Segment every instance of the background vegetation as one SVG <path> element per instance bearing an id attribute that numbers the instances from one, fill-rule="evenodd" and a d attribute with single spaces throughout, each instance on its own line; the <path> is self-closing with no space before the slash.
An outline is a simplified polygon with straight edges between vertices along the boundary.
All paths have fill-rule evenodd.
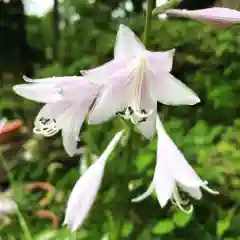
<path id="1" fill-rule="evenodd" d="M 0 142 L 1 159 L 5 161 L 9 169 L 9 175 L 14 180 L 11 185 L 4 171 L 0 168 L 0 183 L 2 191 L 8 190 L 18 205 L 21 212 L 7 216 L 0 214 L 0 239 L 46 240 L 55 239 L 83 239 L 96 240 L 100 239 L 159 240 L 240 240 L 240 230 L 239 226 L 240 220 L 240 110 L 240 24 L 229 29 L 217 30 L 212 27 L 192 21 L 173 19 L 166 20 L 153 19 L 149 46 L 150 50 L 165 50 L 173 48 L 177 49 L 174 61 L 173 74 L 183 81 L 201 97 L 201 103 L 193 107 L 175 107 L 159 105 L 159 112 L 170 135 L 202 178 L 208 180 L 211 186 L 220 191 L 220 196 L 212 196 L 205 192 L 202 201 L 193 201 L 195 209 L 192 215 L 186 215 L 170 204 L 165 209 L 161 209 L 156 199 L 151 197 L 140 203 L 131 203 L 131 199 L 146 189 L 151 180 L 156 158 L 156 139 L 150 142 L 145 139 L 136 132 L 133 137 L 133 151 L 130 157 L 125 149 L 117 149 L 107 164 L 103 183 L 97 198 L 88 218 L 76 234 L 72 234 L 65 228 L 61 226 L 68 196 L 77 179 L 90 163 L 92 154 L 100 155 L 103 150 L 121 123 L 116 119 L 101 125 L 89 126 L 85 125 L 81 133 L 81 144 L 87 153 L 70 159 L 63 150 L 60 134 L 48 139 L 33 135 L 32 130 L 34 119 L 41 105 L 24 99 L 12 93 L 12 85 L 23 82 L 22 73 L 34 78 L 56 76 L 79 75 L 79 70 L 94 67 L 111 59 L 117 30 L 120 23 L 128 24 L 139 35 L 143 33 L 144 18 L 142 10 L 143 1 L 137 0 L 130 2 L 106 0 L 91 1 L 87 0 L 73 0 L 55 1 L 54 9 L 41 17 L 25 15 L 22 1 L 18 0 L 0 1 L 1 14 L 0 65 L 1 89 L 0 114 L 10 120 L 20 119 L 25 123 L 19 132 Z"/>

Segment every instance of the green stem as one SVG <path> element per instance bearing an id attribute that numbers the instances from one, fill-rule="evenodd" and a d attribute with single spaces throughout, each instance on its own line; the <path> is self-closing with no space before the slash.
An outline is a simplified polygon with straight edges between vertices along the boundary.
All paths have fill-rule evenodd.
<path id="1" fill-rule="evenodd" d="M 151 22 L 152 12 L 153 4 L 153 0 L 148 0 L 147 3 L 147 8 L 145 21 L 145 25 L 143 37 L 143 42 L 145 46 L 147 46 L 149 33 L 151 28 Z"/>
<path id="2" fill-rule="evenodd" d="M 26 221 L 23 215 L 17 205 L 16 212 L 17 216 L 21 227 L 24 235 L 24 237 L 26 240 L 30 240 L 34 239 L 32 237 Z M 2 153 L 0 153 L 0 162 L 1 162 L 3 167 L 6 171 L 7 172 L 9 181 L 13 189 L 14 189 L 15 186 L 14 181 L 15 181 L 13 176 L 7 165 L 4 157 Z"/>
<path id="3" fill-rule="evenodd" d="M 180 2 L 183 0 L 172 0 L 168 2 L 167 3 L 160 6 L 154 9 L 152 13 L 153 15 L 165 13 L 166 11 L 167 10 L 175 7 L 180 4 Z"/>

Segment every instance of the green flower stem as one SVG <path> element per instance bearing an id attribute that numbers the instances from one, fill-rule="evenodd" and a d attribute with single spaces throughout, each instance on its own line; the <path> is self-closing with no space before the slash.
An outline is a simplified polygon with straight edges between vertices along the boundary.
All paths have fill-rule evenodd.
<path id="1" fill-rule="evenodd" d="M 153 4 L 153 0 L 148 0 L 147 3 L 147 9 L 146 13 L 145 24 L 143 38 L 143 42 L 145 46 L 147 46 L 149 33 L 151 29 L 151 22 L 152 12 Z"/>
<path id="2" fill-rule="evenodd" d="M 152 15 L 162 14 L 167 10 L 175 7 L 180 4 L 180 2 L 183 0 L 171 0 L 165 4 L 162 5 L 156 8 L 152 11 Z"/>
<path id="3" fill-rule="evenodd" d="M 23 215 L 17 205 L 16 212 L 17 216 L 21 227 L 24 235 L 24 239 L 28 240 L 32 240 L 33 239 L 32 237 L 26 221 Z M 11 185 L 13 188 L 13 190 L 15 185 L 14 182 L 15 181 L 13 176 L 7 165 L 4 157 L 2 153 L 0 153 L 0 164 L 1 162 L 4 169 L 5 169 L 8 175 L 9 181 Z"/>

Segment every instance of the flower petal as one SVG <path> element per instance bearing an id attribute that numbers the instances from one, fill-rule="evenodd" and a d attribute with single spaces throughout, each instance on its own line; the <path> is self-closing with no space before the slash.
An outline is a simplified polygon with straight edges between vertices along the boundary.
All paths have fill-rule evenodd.
<path id="1" fill-rule="evenodd" d="M 25 84 L 15 85 L 13 88 L 14 91 L 19 95 L 25 98 L 39 102 L 41 102 L 46 103 L 59 101 L 63 99 L 60 93 L 60 91 L 57 91 L 57 90 L 53 84 L 37 84 L 33 83 L 35 84 Z"/>
<path id="2" fill-rule="evenodd" d="M 58 101 L 60 102 L 53 103 L 49 103 L 43 106 L 42 108 L 35 119 L 34 126 L 35 124 L 34 130 L 33 128 L 34 133 L 43 135 L 46 137 L 50 137 L 54 135 L 63 127 L 69 116 L 69 110 L 71 106 L 71 102 L 65 101 Z"/>
<path id="3" fill-rule="evenodd" d="M 161 163 L 162 169 L 164 166 L 165 170 L 164 172 L 168 172 L 177 182 L 185 186 L 194 188 L 195 187 L 199 187 L 203 185 L 204 184 L 203 182 L 198 176 L 192 167 L 189 165 L 184 156 L 177 147 L 165 131 L 163 126 L 158 116 L 157 120 L 158 144 L 158 159 L 157 161 Z"/>
<path id="4" fill-rule="evenodd" d="M 214 8 L 209 8 L 198 10 L 189 11 L 187 10 L 183 10 L 173 9 L 167 10 L 167 13 L 173 15 L 179 16 L 196 20 L 201 21 L 201 22 L 223 27 L 228 27 L 232 25 L 230 24 L 235 24 L 240 23 L 240 11 L 235 10 L 227 8 L 213 7 Z"/>
<path id="5" fill-rule="evenodd" d="M 175 49 L 170 49 L 172 50 L 161 52 L 155 52 L 147 51 L 148 68 L 154 73 L 156 73 L 160 71 L 165 72 L 169 72 L 172 70 L 173 58 L 173 57 L 175 53 Z"/>
<path id="6" fill-rule="evenodd" d="M 156 167 L 154 173 L 154 179 L 153 177 L 154 185 L 155 189 L 159 203 L 162 208 L 166 205 L 168 201 L 172 196 L 175 185 L 175 183 L 174 179 L 169 171 L 166 167 L 165 163 L 160 160 L 162 151 L 162 148 L 160 147 L 158 142 L 157 157 L 157 162 Z"/>
<path id="7" fill-rule="evenodd" d="M 181 185 L 180 184 L 181 189 L 187 193 L 192 197 L 197 200 L 200 200 L 202 197 L 202 193 L 200 187 L 196 187 L 194 188 Z"/>
<path id="8" fill-rule="evenodd" d="M 145 137 L 150 139 L 151 138 L 155 135 L 156 129 L 156 112 L 154 111 L 147 119 L 145 122 L 142 122 L 137 125 L 138 128 L 142 135 L 146 136 Z"/>
<path id="9" fill-rule="evenodd" d="M 60 102 L 53 103 L 49 103 L 44 105 L 39 112 L 36 118 L 35 119 L 35 125 L 37 126 L 39 121 L 41 118 L 45 118 L 56 119 L 65 112 L 71 107 L 71 102 L 67 101 L 58 101 Z"/>
<path id="10" fill-rule="evenodd" d="M 98 160 L 92 164 L 86 172 L 80 178 L 75 185 L 71 193 L 67 206 L 64 224 L 67 224 L 70 229 L 74 231 L 81 225 L 93 203 L 100 186 L 104 171 L 105 164 L 107 159 L 120 139 L 123 133 L 123 131 L 117 133 L 111 141 L 106 149 Z"/>
<path id="11" fill-rule="evenodd" d="M 184 84 L 172 75 L 170 74 L 159 71 L 157 74 L 151 74 L 150 81 L 149 80 L 151 94 L 152 98 L 164 104 L 169 105 L 193 105 L 199 102 L 200 102 L 200 100 L 196 94 L 189 88 Z"/>
<path id="12" fill-rule="evenodd" d="M 71 106 L 71 109 L 68 114 L 68 117 L 65 122 L 62 128 L 62 132 L 63 144 L 64 148 L 68 154 L 69 156 L 73 156 L 76 152 L 77 148 L 77 142 L 79 138 L 79 134 L 82 124 L 84 121 L 86 115 L 91 104 L 91 102 L 87 102 L 84 104 L 80 104 Z"/>
<path id="13" fill-rule="evenodd" d="M 75 76 L 57 77 L 37 79 L 33 80 L 23 75 L 24 80 L 29 84 L 23 84 L 14 86 L 13 89 L 19 95 L 32 100 L 46 103 L 59 101 L 63 99 L 75 99 L 84 98 L 88 94 L 92 93 L 89 91 L 93 91 L 95 86 L 86 79 L 87 78 Z M 79 94 L 79 90 L 83 91 Z"/>
<path id="14" fill-rule="evenodd" d="M 153 112 L 147 117 L 146 121 L 142 122 L 140 122 L 137 126 L 141 133 L 142 134 L 147 138 L 152 138 L 154 135 L 156 131 L 156 116 L 157 102 L 155 101 L 151 98 L 149 89 L 147 81 L 149 79 L 144 79 L 142 83 L 141 89 L 140 108 L 140 109 L 149 110 Z M 137 120 L 136 123 L 138 120 L 137 118 Z"/>
<path id="15" fill-rule="evenodd" d="M 108 120 L 112 117 L 119 111 L 121 111 L 126 108 L 129 102 L 130 95 L 129 90 L 129 84 L 131 80 L 131 73 L 130 69 L 126 68 L 121 71 L 118 72 L 120 73 L 113 78 L 115 79 L 105 87 L 97 99 L 89 115 L 89 118 L 88 123 L 91 124 L 96 124 L 107 121 Z"/>
<path id="16" fill-rule="evenodd" d="M 81 73 L 89 79 L 89 81 L 90 81 L 96 84 L 102 85 L 106 84 L 109 80 L 109 78 L 124 67 L 126 66 L 126 62 L 125 61 L 117 60 L 114 59 L 98 67 L 88 70 L 81 70 Z"/>
<path id="17" fill-rule="evenodd" d="M 114 58 L 117 59 L 124 60 L 128 60 L 137 56 L 142 55 L 142 53 L 146 51 L 144 46 L 140 40 L 134 33 L 131 29 L 126 26 L 122 24 L 119 27 L 115 44 L 114 53 Z"/>
<path id="18" fill-rule="evenodd" d="M 33 83 L 50 84 L 56 84 L 67 83 L 78 80 L 84 77 L 81 76 L 72 76 L 56 77 L 54 77 L 56 76 L 47 78 L 33 79 L 26 77 L 28 76 L 23 76 L 24 81 L 28 82 L 29 83 Z"/>
<path id="19" fill-rule="evenodd" d="M 152 193 L 154 189 L 154 185 L 152 181 L 149 187 L 144 193 L 137 197 L 132 199 L 131 201 L 134 202 L 139 202 L 145 199 L 152 194 Z"/>
<path id="20" fill-rule="evenodd" d="M 67 84 L 61 84 L 63 85 L 58 87 L 61 89 L 61 94 L 64 98 L 65 100 L 69 100 L 74 102 L 78 102 L 80 103 L 87 100 L 93 102 L 93 101 L 97 96 L 101 88 L 100 86 L 89 81 L 87 78 L 83 77 L 79 80 L 73 81 Z"/>

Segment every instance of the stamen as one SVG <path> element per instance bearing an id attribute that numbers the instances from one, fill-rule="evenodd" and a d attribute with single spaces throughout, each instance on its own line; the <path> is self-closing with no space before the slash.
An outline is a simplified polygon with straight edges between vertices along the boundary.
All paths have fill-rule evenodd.
<path id="1" fill-rule="evenodd" d="M 137 197 L 132 199 L 131 201 L 134 202 L 139 202 L 145 199 L 152 194 L 152 193 L 154 189 L 154 185 L 152 181 L 149 187 L 144 193 Z"/>
<path id="2" fill-rule="evenodd" d="M 146 121 L 149 116 L 155 111 L 151 109 L 141 109 L 142 94 L 143 88 L 143 84 L 146 77 L 146 58 L 143 56 L 138 60 L 137 65 L 133 72 L 132 71 L 131 79 L 132 83 L 131 87 L 133 92 L 132 93 L 132 100 L 130 104 L 124 111 L 120 111 L 115 114 L 119 115 L 126 119 L 130 119 L 133 124 L 138 124 Z"/>
<path id="3" fill-rule="evenodd" d="M 207 186 L 208 182 L 206 181 L 204 181 L 202 186 L 201 187 L 208 192 L 214 195 L 220 194 L 219 193 L 219 192 L 212 189 Z"/>
<path id="4" fill-rule="evenodd" d="M 147 117 L 143 117 L 142 119 L 138 121 L 138 124 L 146 121 L 147 119 Z"/>
<path id="5" fill-rule="evenodd" d="M 56 119 L 53 119 L 41 117 L 38 121 L 36 125 L 33 130 L 34 133 L 37 134 L 41 134 L 45 136 L 46 137 L 50 137 L 56 134 L 59 130 L 59 128 L 57 128 Z"/>
<path id="6" fill-rule="evenodd" d="M 132 115 L 134 112 L 132 108 L 130 107 L 128 107 L 129 114 Z"/>
<path id="7" fill-rule="evenodd" d="M 115 115 L 124 116 L 126 111 L 126 109 L 122 110 L 124 111 L 117 111 Z"/>
<path id="8" fill-rule="evenodd" d="M 140 57 L 140 62 L 137 68 L 136 69 L 135 73 L 133 76 L 133 86 L 134 90 L 132 102 L 132 108 L 136 116 L 140 118 L 140 120 L 143 118 L 147 117 L 152 113 L 151 111 L 149 112 L 145 109 L 140 109 L 142 94 L 143 81 L 145 80 L 146 64 L 146 59 L 147 58 L 143 57 L 141 59 Z"/>
<path id="9" fill-rule="evenodd" d="M 179 209 L 188 214 L 192 213 L 193 209 L 193 207 L 191 204 L 190 207 L 188 210 L 183 207 L 184 206 L 181 206 L 186 204 L 186 201 L 183 200 L 180 195 L 176 186 L 175 187 L 173 191 L 173 197 L 172 201 L 176 202 L 175 203 L 179 208 Z"/>

